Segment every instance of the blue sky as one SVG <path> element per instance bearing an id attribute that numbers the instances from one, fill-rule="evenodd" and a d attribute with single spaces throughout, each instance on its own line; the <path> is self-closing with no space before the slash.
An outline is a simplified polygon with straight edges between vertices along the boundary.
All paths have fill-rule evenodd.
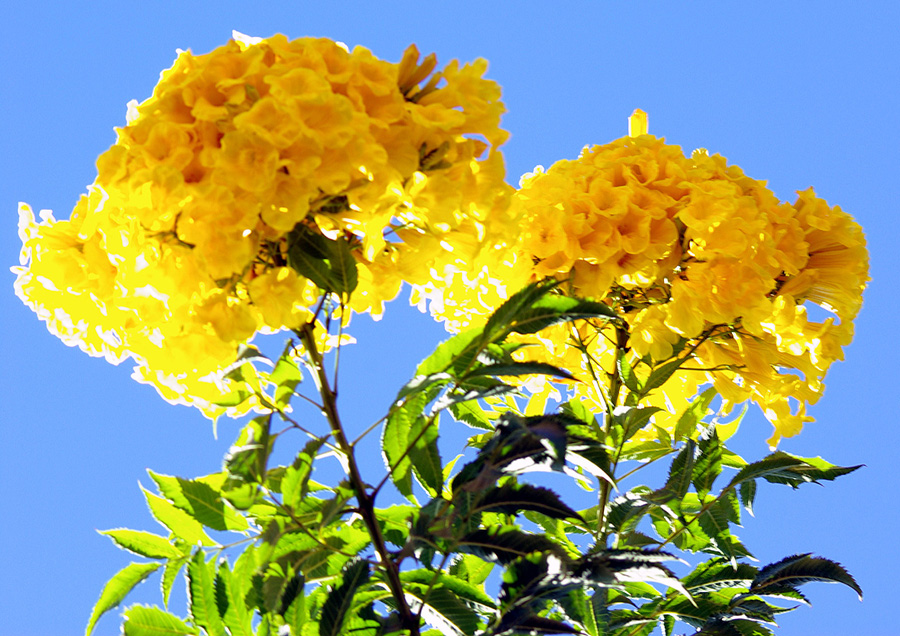
<path id="1" fill-rule="evenodd" d="M 513 135 L 504 148 L 511 183 L 534 166 L 576 156 L 584 144 L 608 142 L 626 133 L 626 117 L 636 106 L 650 112 L 650 131 L 689 150 L 701 146 L 723 155 L 786 199 L 809 186 L 856 217 L 868 235 L 872 278 L 853 344 L 828 376 L 825 396 L 811 411 L 818 421 L 780 447 L 787 451 L 867 467 L 823 488 L 760 488 L 756 515 L 739 534 L 764 563 L 797 552 L 811 552 L 843 562 L 867 592 L 862 605 L 848 588 L 822 585 L 807 588 L 814 605 L 782 618 L 780 635 L 894 634 L 892 565 L 898 564 L 890 535 L 897 522 L 897 345 L 898 201 L 896 181 L 900 162 L 900 37 L 900 9 L 895 2 L 820 2 L 570 2 L 566 3 L 392 2 L 191 2 L 114 3 L 24 2 L 8 9 L 0 50 L 5 61 L 0 124 L 0 262 L 17 265 L 16 204 L 20 200 L 64 218 L 95 174 L 94 159 L 114 141 L 113 126 L 124 124 L 126 102 L 148 98 L 161 70 L 171 65 L 177 47 L 203 53 L 226 42 L 233 28 L 251 35 L 323 36 L 370 48 L 377 56 L 396 61 L 411 41 L 442 60 L 488 58 L 489 76 L 501 84 L 508 113 L 502 123 Z M 191 410 L 166 404 L 149 388 L 132 382 L 128 363 L 115 367 L 59 343 L 12 293 L 12 275 L 7 273 L 0 298 L 2 415 L 0 421 L 0 636 L 80 634 L 105 580 L 130 560 L 94 530 L 118 527 L 155 529 L 136 484 L 149 482 L 145 470 L 190 476 L 216 471 L 238 425 L 222 421 L 216 441 L 208 422 Z M 357 318 L 351 329 L 360 342 L 346 351 L 343 386 L 349 422 L 360 430 L 379 417 L 416 364 L 443 336 L 442 329 L 399 299 L 380 324 Z M 737 437 L 738 448 L 748 459 L 763 456 L 770 427 L 754 410 Z M 134 600 L 158 603 L 156 582 L 144 583 Z M 115 612 L 100 622 L 96 634 L 118 634 Z M 363 470 L 375 475 L 382 467 L 375 455 Z"/>

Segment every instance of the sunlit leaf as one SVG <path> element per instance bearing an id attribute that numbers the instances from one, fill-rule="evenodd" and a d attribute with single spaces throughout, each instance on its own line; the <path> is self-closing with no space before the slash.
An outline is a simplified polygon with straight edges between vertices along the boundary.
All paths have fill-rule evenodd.
<path id="1" fill-rule="evenodd" d="M 201 550 L 197 550 L 188 565 L 187 573 L 190 616 L 194 624 L 202 628 L 212 636 L 224 636 L 225 632 L 217 604 L 213 581 L 212 565 L 207 563 Z"/>
<path id="2" fill-rule="evenodd" d="M 136 605 L 127 609 L 124 613 L 123 634 L 127 636 L 184 636 L 197 634 L 197 630 L 189 626 L 179 618 L 156 607 Z"/>
<path id="3" fill-rule="evenodd" d="M 368 580 L 370 573 L 368 561 L 362 559 L 355 559 L 349 563 L 343 572 L 340 584 L 331 589 L 322 607 L 319 625 L 319 636 L 338 636 L 341 632 L 344 621 L 348 611 L 352 605 L 354 595 L 357 589 Z"/>
<path id="4" fill-rule="evenodd" d="M 94 606 L 85 633 L 88 636 L 92 633 L 97 621 L 103 614 L 117 606 L 127 595 L 130 591 L 160 567 L 161 563 L 131 563 L 113 576 L 105 585 L 98 600 Z"/>
<path id="5" fill-rule="evenodd" d="M 219 563 L 214 581 L 214 589 L 217 609 L 222 621 L 229 631 L 230 636 L 253 636 L 252 622 L 253 614 L 248 610 L 241 592 L 241 580 L 236 580 L 226 561 L 222 559 Z"/>
<path id="6" fill-rule="evenodd" d="M 178 558 L 183 556 L 183 552 L 174 546 L 165 538 L 148 532 L 125 529 L 112 529 L 114 530 L 99 531 L 100 534 L 110 537 L 117 546 L 144 557 L 158 559 Z"/>

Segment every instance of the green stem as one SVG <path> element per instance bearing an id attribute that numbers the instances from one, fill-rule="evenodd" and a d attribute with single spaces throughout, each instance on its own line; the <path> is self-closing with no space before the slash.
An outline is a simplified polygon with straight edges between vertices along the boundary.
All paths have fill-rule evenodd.
<path id="1" fill-rule="evenodd" d="M 374 495 L 369 493 L 361 476 L 352 445 L 348 443 L 337 408 L 337 393 L 332 388 L 324 368 L 322 356 L 316 345 L 312 324 L 306 324 L 298 333 L 304 345 L 315 373 L 315 377 L 322 400 L 322 410 L 328 422 L 337 445 L 345 456 L 349 481 L 359 504 L 359 513 L 370 535 L 375 550 L 384 569 L 388 586 L 395 601 L 403 628 L 409 631 L 410 636 L 419 636 L 419 620 L 412 612 L 406 600 L 400 579 L 398 566 L 391 557 L 374 511 Z"/>
<path id="2" fill-rule="evenodd" d="M 628 332 L 626 328 L 616 325 L 616 363 L 612 371 L 608 374 L 610 383 L 607 401 L 607 409 L 604 419 L 604 433 L 607 437 L 612 427 L 613 412 L 617 405 L 623 384 L 619 373 L 618 364 L 618 357 L 625 354 L 628 338 Z M 605 530 L 607 506 L 608 507 L 612 484 L 606 480 L 600 480 L 598 504 L 597 547 L 605 549 L 609 533 Z M 623 439 L 616 451 L 615 459 L 610 463 L 610 476 L 614 482 L 618 481 L 615 474 L 624 441 Z"/>

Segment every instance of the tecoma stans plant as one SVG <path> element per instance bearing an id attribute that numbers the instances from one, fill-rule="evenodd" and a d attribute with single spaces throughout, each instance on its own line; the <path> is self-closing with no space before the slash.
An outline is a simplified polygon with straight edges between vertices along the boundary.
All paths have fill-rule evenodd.
<path id="1" fill-rule="evenodd" d="M 209 417 L 241 417 L 243 428 L 216 473 L 192 478 L 149 472 L 155 489 L 142 492 L 163 533 L 115 528 L 101 533 L 140 558 L 111 577 L 89 617 L 87 634 L 141 582 L 158 573 L 163 606 L 132 605 L 124 610 L 123 632 L 133 636 L 166 634 L 335 636 L 568 634 L 644 636 L 655 630 L 711 636 L 768 636 L 780 615 L 807 601 L 800 586 L 813 581 L 839 582 L 863 594 L 853 577 L 838 562 L 803 552 L 760 566 L 735 531 L 763 483 L 798 486 L 836 479 L 857 469 L 775 450 L 781 437 L 799 434 L 829 368 L 850 341 L 869 273 L 865 240 L 853 218 L 806 190 L 789 204 L 721 157 L 701 149 L 689 154 L 648 133 L 646 113 L 634 112 L 629 135 L 523 176 L 518 189 L 505 184 L 500 87 L 485 77 L 486 61 L 442 66 L 411 45 L 396 65 L 326 39 L 236 36 L 205 56 L 182 51 L 145 103 L 133 103 L 115 144 L 98 159 L 98 176 L 67 221 L 20 206 L 21 265 L 15 268 L 17 293 L 63 341 L 116 363 L 132 358 L 136 380 L 152 384 L 166 400 L 196 407 Z M 404 285 L 452 334 L 416 367 L 377 423 L 347 425 L 338 402 L 340 357 L 354 312 L 380 315 Z M 770 455 L 749 462 L 725 446 L 741 420 L 734 406 L 756 403 L 774 427 Z M 580 486 L 561 494 L 533 478 L 544 470 Z M 170 595 L 183 571 L 187 614 L 168 609 Z M 285 333 L 284 349 L 263 352 L 256 334 Z M 444 459 L 448 426 L 468 439 Z M 341 400 L 356 400 L 363 388 L 341 382 Z M 670 466 L 654 487 L 650 465 Z M 385 461 L 378 471 L 364 457 L 375 450 Z"/>

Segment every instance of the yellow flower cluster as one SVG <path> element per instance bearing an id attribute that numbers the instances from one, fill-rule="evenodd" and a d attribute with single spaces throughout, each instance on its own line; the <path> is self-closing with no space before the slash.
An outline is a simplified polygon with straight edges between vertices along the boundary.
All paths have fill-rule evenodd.
<path id="1" fill-rule="evenodd" d="M 477 254 L 478 240 L 500 227 L 510 196 L 498 147 L 508 135 L 498 127 L 503 108 L 498 84 L 484 79 L 485 60 L 462 66 L 454 61 L 437 73 L 434 54 L 421 61 L 413 45 L 398 64 L 381 61 L 361 46 L 352 50 L 326 39 L 249 38 L 236 34 L 236 39 L 204 56 L 181 51 L 172 68 L 163 72 L 150 100 L 130 104 L 126 127 L 118 129 L 118 141 L 97 160 L 98 177 L 67 220 L 56 221 L 46 212 L 39 223 L 28 206 L 20 206 L 21 267 L 15 268 L 17 293 L 63 341 L 116 362 L 131 356 L 137 363 L 136 378 L 154 384 L 167 399 L 194 404 L 209 414 L 218 412 L 213 403 L 227 387 L 219 371 L 235 360 L 237 348 L 257 332 L 295 328 L 309 320 L 321 290 L 288 266 L 289 235 L 300 224 L 324 236 L 350 241 L 358 267 L 359 285 L 349 302 L 353 311 L 380 313 L 384 302 L 396 296 L 402 281 L 425 282 L 446 254 L 457 258 Z"/>
<path id="2" fill-rule="evenodd" d="M 780 202 L 764 183 L 750 178 L 723 158 L 696 151 L 688 158 L 680 148 L 639 130 L 637 135 L 585 149 L 577 160 L 564 160 L 524 176 L 513 206 L 521 222 L 484 272 L 450 274 L 444 292 L 431 288 L 433 312 L 457 329 L 475 314 L 485 315 L 500 299 L 530 280 L 553 277 L 572 295 L 602 300 L 615 308 L 626 327 L 631 360 L 666 361 L 678 353 L 692 357 L 651 402 L 679 414 L 702 383 L 711 382 L 726 401 L 725 407 L 748 400 L 758 403 L 777 430 L 769 443 L 798 432 L 808 417 L 805 408 L 820 396 L 826 371 L 852 337 L 852 321 L 860 308 L 862 292 L 868 277 L 868 257 L 861 228 L 846 214 L 805 190 L 793 204 Z M 614 371 L 617 335 L 612 325 L 599 331 L 583 324 L 576 332 L 561 326 L 538 334 L 526 355 L 582 372 L 574 394 L 602 408 L 585 361 L 590 358 L 606 373 Z M 820 322 L 810 319 L 806 304 L 816 304 L 833 315 Z M 479 279 L 475 286 L 465 277 Z"/>

